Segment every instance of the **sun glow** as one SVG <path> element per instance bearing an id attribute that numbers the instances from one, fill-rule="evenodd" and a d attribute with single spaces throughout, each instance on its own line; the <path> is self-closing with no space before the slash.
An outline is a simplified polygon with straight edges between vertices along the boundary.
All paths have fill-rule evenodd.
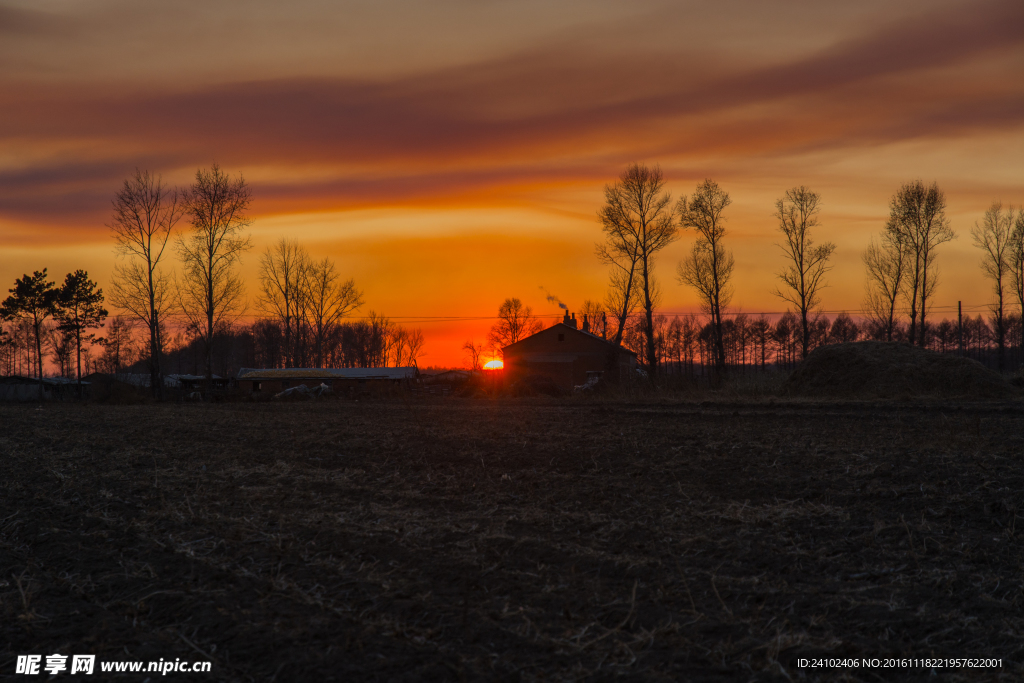
<path id="1" fill-rule="evenodd" d="M 498 370 L 503 369 L 503 362 L 500 360 L 493 360 L 488 362 L 483 366 L 485 370 Z"/>

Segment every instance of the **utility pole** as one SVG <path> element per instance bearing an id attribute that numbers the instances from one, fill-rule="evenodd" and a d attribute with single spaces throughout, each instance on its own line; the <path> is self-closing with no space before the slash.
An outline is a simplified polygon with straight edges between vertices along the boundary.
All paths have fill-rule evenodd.
<path id="1" fill-rule="evenodd" d="M 959 354 L 962 358 L 964 349 L 963 350 L 962 317 L 962 302 L 958 300 L 958 346 Z"/>

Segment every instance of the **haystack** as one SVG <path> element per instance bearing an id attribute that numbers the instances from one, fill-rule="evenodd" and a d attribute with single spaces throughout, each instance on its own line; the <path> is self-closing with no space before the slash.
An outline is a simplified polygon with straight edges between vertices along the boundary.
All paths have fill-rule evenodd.
<path id="1" fill-rule="evenodd" d="M 974 398 L 1011 398 L 1018 393 L 1006 379 L 973 360 L 898 343 L 867 341 L 824 346 L 814 350 L 792 374 L 783 386 L 784 393 L 799 396 L 854 398 L 967 397 Z"/>

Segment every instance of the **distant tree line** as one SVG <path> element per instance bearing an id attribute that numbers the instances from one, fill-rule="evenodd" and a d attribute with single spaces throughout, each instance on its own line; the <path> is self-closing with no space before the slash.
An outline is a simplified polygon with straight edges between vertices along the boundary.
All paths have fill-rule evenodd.
<path id="1" fill-rule="evenodd" d="M 420 330 L 407 328 L 371 311 L 365 319 L 344 321 L 333 326 L 324 336 L 321 367 L 380 367 L 417 365 L 425 338 Z M 312 355 L 312 345 L 299 340 L 292 351 L 286 353 L 284 331 L 275 320 L 258 319 L 250 323 L 235 323 L 218 327 L 209 345 L 211 366 L 215 375 L 231 376 L 241 367 L 275 368 L 294 367 L 318 367 Z M 44 322 L 41 328 L 41 357 L 37 352 L 33 325 L 31 319 L 19 319 L 5 323 L 0 348 L 0 375 L 17 375 L 37 376 L 39 357 L 62 377 L 74 377 L 77 369 L 75 336 L 62 330 L 52 321 Z M 106 320 L 104 336 L 86 335 L 81 348 L 81 375 L 87 375 L 93 372 L 147 374 L 150 366 L 149 340 L 146 328 L 128 316 L 118 315 Z M 171 335 L 164 329 L 160 363 L 164 373 L 202 375 L 206 372 L 206 342 L 183 327 Z"/>
<path id="2" fill-rule="evenodd" d="M 92 331 L 102 326 L 108 311 L 102 307 L 104 297 L 102 292 L 83 269 L 68 273 L 61 286 L 51 282 L 45 268 L 16 280 L 9 296 L 0 303 L 0 366 L 12 374 L 15 369 L 39 379 L 41 396 L 45 353 L 50 352 L 64 377 L 76 376 L 80 390 L 83 365 L 83 345 L 88 359 L 88 346 L 97 339 Z M 5 329 L 3 321 L 11 321 L 10 329 Z"/>
<path id="3" fill-rule="evenodd" d="M 956 236 L 945 213 L 946 199 L 936 183 L 910 182 L 900 186 L 890 200 L 890 218 L 863 254 L 866 276 L 865 315 L 857 321 L 845 313 L 830 321 L 819 309 L 836 245 L 814 240 L 820 225 L 821 196 L 804 186 L 789 188 L 775 204 L 783 262 L 774 294 L 792 307 L 778 320 L 729 313 L 735 259 L 726 244 L 729 194 L 710 178 L 673 203 L 659 168 L 633 164 L 605 192 L 605 204 L 598 214 L 604 236 L 595 253 L 609 268 L 609 287 L 604 300 L 584 302 L 580 312 L 592 332 L 634 351 L 652 378 L 663 372 L 724 373 L 729 366 L 791 366 L 822 344 L 865 339 L 896 341 L 974 356 L 1001 369 L 1020 364 L 1024 303 L 1024 211 L 994 203 L 971 231 L 984 274 L 992 286 L 991 316 L 933 323 L 930 314 L 938 279 L 936 249 Z M 114 196 L 111 229 L 118 255 L 109 302 L 122 312 L 105 324 L 104 294 L 83 270 L 68 274 L 61 286 L 48 280 L 45 269 L 18 279 L 0 308 L 0 372 L 43 376 L 47 357 L 62 375 L 80 377 L 92 370 L 119 371 L 144 365 L 155 395 L 160 395 L 166 366 L 195 375 L 230 374 L 239 367 L 361 367 L 416 364 L 425 340 L 420 329 L 407 329 L 373 312 L 357 321 L 351 316 L 363 306 L 363 293 L 328 258 L 314 259 L 296 241 L 282 240 L 259 256 L 259 279 L 254 320 L 236 267 L 252 245 L 246 231 L 252 194 L 241 175 L 233 178 L 216 166 L 197 170 L 194 182 L 184 189 L 168 188 L 146 171 L 136 171 Z M 685 233 L 695 236 L 688 254 L 676 267 L 676 280 L 695 291 L 703 316 L 666 317 L 657 312 L 662 290 L 656 274 L 657 254 Z M 537 331 L 540 325 L 529 306 L 513 296 L 503 302 L 486 342 L 467 341 L 463 347 L 470 367 L 480 367 L 482 357 Z M 169 253 L 177 254 L 178 269 L 168 268 Z"/>
<path id="4" fill-rule="evenodd" d="M 239 367 L 366 367 L 416 364 L 425 342 L 420 329 L 408 329 L 372 311 L 364 320 L 348 319 L 364 302 L 352 278 L 343 278 L 330 258 L 314 259 L 297 242 L 283 240 L 260 256 L 254 322 L 242 322 L 250 308 L 237 267 L 252 244 L 247 232 L 252 192 L 242 176 L 232 177 L 216 166 L 197 170 L 193 183 L 182 189 L 169 188 L 147 171 L 137 170 L 114 195 L 110 226 L 118 257 L 112 280 L 110 303 L 122 312 L 106 323 L 106 335 L 95 334 L 107 318 L 103 293 L 83 270 L 70 274 L 60 288 L 48 280 L 45 269 L 18 279 L 0 309 L 0 374 L 31 374 L 42 380 L 46 359 L 50 359 L 61 376 L 146 370 L 154 396 L 160 397 L 167 371 L 212 376 L 233 374 Z M 177 269 L 170 269 L 168 256 L 177 255 Z"/>
<path id="5" fill-rule="evenodd" d="M 800 318 L 794 312 L 788 312 L 773 320 L 766 315 L 751 316 L 741 313 L 723 319 L 723 343 L 727 366 L 745 371 L 749 369 L 794 368 L 803 356 L 804 334 Z M 716 368 L 716 345 L 713 324 L 694 315 L 669 317 L 655 316 L 655 346 L 659 372 L 670 375 L 706 376 Z M 979 314 L 974 317 L 966 316 L 960 321 L 943 318 L 939 323 L 925 322 L 923 347 L 946 353 L 961 353 L 993 367 L 998 367 L 997 326 L 994 317 L 986 318 Z M 831 344 L 869 340 L 890 341 L 887 328 L 866 319 L 855 319 L 844 311 L 831 319 L 820 313 L 810 319 L 808 339 L 808 350 Z M 1006 316 L 1005 354 L 1009 360 L 1019 364 L 1024 362 L 1019 313 Z M 642 350 L 646 342 L 642 329 L 643 321 L 638 318 L 627 324 L 623 345 L 635 352 Z M 911 339 L 909 322 L 895 324 L 891 341 L 907 343 Z"/>
<path id="6" fill-rule="evenodd" d="M 421 352 L 424 339 L 420 329 L 410 330 L 372 311 L 365 319 L 351 320 L 333 324 L 323 337 L 319 351 L 321 355 L 319 365 L 314 355 L 317 351 L 301 326 L 297 338 L 286 341 L 285 328 L 276 320 L 263 318 L 250 323 L 224 326 L 214 334 L 211 347 L 214 373 L 228 377 L 240 368 L 331 367 L 401 367 L 415 365 Z M 205 361 L 205 345 L 201 340 L 183 331 L 171 338 L 162 363 L 171 374 L 201 374 Z M 137 362 L 144 357 L 137 354 L 132 361 Z"/>
<path id="7" fill-rule="evenodd" d="M 774 322 L 766 316 L 727 315 L 734 292 L 731 282 L 736 260 L 725 244 L 726 209 L 732 203 L 728 193 L 710 178 L 698 184 L 692 195 L 682 197 L 673 205 L 659 168 L 632 163 L 616 183 L 605 187 L 605 205 L 597 214 L 606 238 L 595 249 L 599 260 L 610 267 L 608 292 L 603 301 L 585 301 L 580 312 L 590 331 L 633 351 L 652 379 L 664 371 L 722 375 L 729 366 L 791 366 L 821 345 L 868 339 L 902 342 L 946 352 L 955 351 L 992 363 L 1001 370 L 1022 362 L 1021 341 L 1024 329 L 1024 211 L 994 203 L 971 232 L 974 243 L 982 252 L 981 268 L 993 286 L 992 316 L 932 322 L 929 316 L 938 280 L 937 247 L 957 237 L 945 215 L 946 199 L 936 183 L 910 182 L 900 186 L 890 201 L 890 214 L 878 242 L 872 241 L 863 255 L 866 272 L 865 316 L 858 322 L 844 312 L 831 321 L 820 312 L 821 295 L 836 247 L 832 242 L 817 243 L 813 234 L 820 226 L 821 196 L 804 186 L 790 188 L 774 205 L 784 259 L 774 294 L 793 307 Z M 678 238 L 681 230 L 691 230 L 695 238 L 688 255 L 676 267 L 678 282 L 694 289 L 703 315 L 669 318 L 655 313 L 661 294 L 655 271 L 657 253 Z M 515 329 L 529 328 L 532 311 L 520 305 Z M 508 298 L 499 311 L 499 326 L 508 329 L 509 304 L 520 300 Z M 480 348 L 471 341 L 464 347 L 475 366 Z M 491 346 L 507 340 L 492 329 Z"/>

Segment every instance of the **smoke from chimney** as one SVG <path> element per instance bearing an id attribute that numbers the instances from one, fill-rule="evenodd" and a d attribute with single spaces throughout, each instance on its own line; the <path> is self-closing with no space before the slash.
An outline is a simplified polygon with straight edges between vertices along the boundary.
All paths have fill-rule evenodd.
<path id="1" fill-rule="evenodd" d="M 557 304 L 560 309 L 568 311 L 568 306 L 561 301 L 558 297 L 550 293 L 544 286 L 538 287 L 546 294 L 546 298 L 549 303 Z"/>

